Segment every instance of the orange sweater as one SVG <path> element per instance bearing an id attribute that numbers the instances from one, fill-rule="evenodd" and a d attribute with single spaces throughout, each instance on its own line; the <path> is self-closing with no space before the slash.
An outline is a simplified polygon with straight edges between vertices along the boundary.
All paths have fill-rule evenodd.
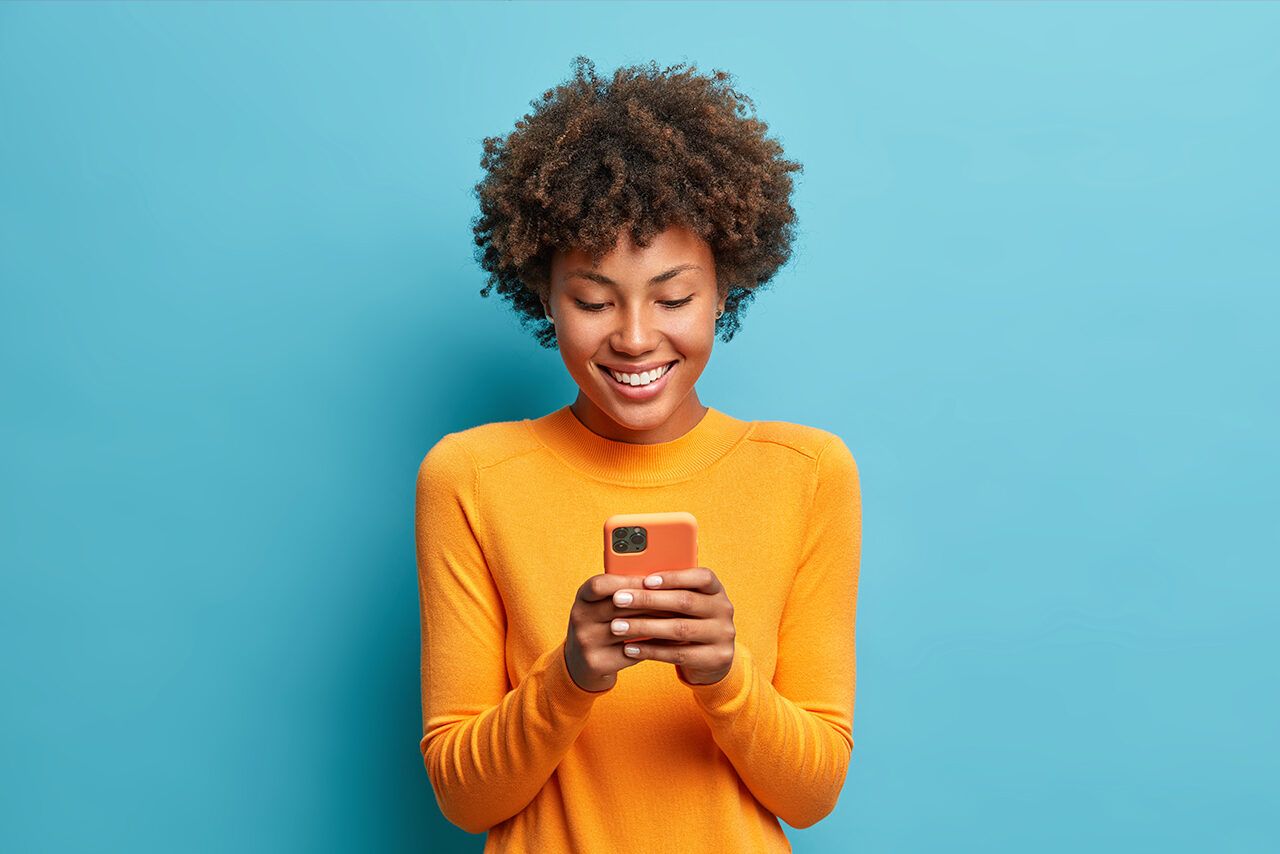
<path id="1" fill-rule="evenodd" d="M 845 444 L 830 432 L 782 422 L 744 422 L 712 409 L 684 437 L 651 446 L 607 440 L 585 428 L 567 406 L 539 419 L 490 424 L 447 435 L 424 458 L 418 476 L 415 521 L 421 616 L 422 755 L 441 810 L 449 820 L 472 833 L 488 831 L 485 852 L 778 852 L 791 850 L 777 818 L 802 829 L 825 817 L 836 804 L 849 762 L 855 681 L 855 616 L 861 540 L 860 492 L 856 464 Z M 712 685 L 690 686 L 671 664 L 647 660 L 619 672 L 615 687 L 595 694 L 574 684 L 564 663 L 563 646 L 575 592 L 586 578 L 603 571 L 603 522 L 610 514 L 686 510 L 699 520 L 699 563 L 715 571 L 734 607 L 735 658 L 727 677 Z"/>

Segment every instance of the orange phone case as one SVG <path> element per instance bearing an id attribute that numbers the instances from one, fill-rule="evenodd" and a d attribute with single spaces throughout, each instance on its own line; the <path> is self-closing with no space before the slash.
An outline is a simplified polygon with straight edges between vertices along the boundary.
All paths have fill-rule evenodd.
<path id="1" fill-rule="evenodd" d="M 642 576 L 664 570 L 692 568 L 697 566 L 697 525 L 695 517 L 691 513 L 679 511 L 658 513 L 617 514 L 606 520 L 604 527 L 604 567 L 606 573 L 638 575 Z M 614 531 L 620 528 L 634 529 L 638 527 L 645 529 L 645 534 L 637 544 L 635 531 L 619 539 L 626 541 L 628 550 L 620 551 L 615 548 Z"/>
<path id="2" fill-rule="evenodd" d="M 604 524 L 604 567 L 606 573 L 643 576 L 665 570 L 692 568 L 698 566 L 697 525 L 695 517 L 687 511 L 654 513 L 620 514 L 609 517 Z M 636 616 L 665 616 L 670 612 L 637 612 Z M 631 639 L 637 641 L 652 640 L 651 636 Z M 637 528 L 643 529 L 644 533 L 637 541 Z"/>

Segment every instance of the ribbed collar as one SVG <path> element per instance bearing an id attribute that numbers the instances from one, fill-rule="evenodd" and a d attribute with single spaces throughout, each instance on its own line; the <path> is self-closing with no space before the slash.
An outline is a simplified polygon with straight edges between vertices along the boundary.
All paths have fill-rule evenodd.
<path id="1" fill-rule="evenodd" d="M 634 444 L 605 438 L 586 428 L 567 406 L 534 420 L 524 419 L 537 439 L 569 466 L 597 480 L 632 485 L 654 485 L 687 479 L 722 457 L 748 433 L 752 424 L 735 418 L 709 407 L 699 422 L 685 434 L 668 442 L 652 444 Z"/>

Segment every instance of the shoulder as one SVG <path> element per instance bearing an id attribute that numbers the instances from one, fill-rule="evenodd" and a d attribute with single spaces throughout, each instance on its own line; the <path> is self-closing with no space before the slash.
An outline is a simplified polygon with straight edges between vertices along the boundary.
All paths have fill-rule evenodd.
<path id="1" fill-rule="evenodd" d="M 840 436 L 824 429 L 782 421 L 757 421 L 747 436 L 748 441 L 756 443 L 756 447 L 768 447 L 787 457 L 803 471 L 815 488 L 825 492 L 833 490 L 855 493 L 859 491 L 859 476 L 856 462 L 850 450 Z"/>
<path id="2" fill-rule="evenodd" d="M 473 474 L 517 456 L 537 450 L 541 447 L 529 429 L 526 421 L 506 421 L 486 424 L 447 434 L 440 439 L 427 453 L 420 467 L 420 472 L 460 474 L 465 471 Z"/>
<path id="3" fill-rule="evenodd" d="M 759 467 L 764 471 L 781 472 L 789 469 L 805 482 L 809 491 L 808 505 L 811 519 L 826 518 L 848 519 L 850 515 L 861 520 L 861 488 L 858 467 L 851 451 L 839 435 L 819 428 L 779 421 L 759 421 L 748 437 L 759 443 L 766 443 L 778 453 L 787 455 L 790 465 L 778 458 L 760 462 Z"/>
<path id="4" fill-rule="evenodd" d="M 747 441 L 770 444 L 789 449 L 794 453 L 816 461 L 846 456 L 852 461 L 852 455 L 844 442 L 837 434 L 815 427 L 781 421 L 755 421 L 752 429 L 746 437 Z"/>

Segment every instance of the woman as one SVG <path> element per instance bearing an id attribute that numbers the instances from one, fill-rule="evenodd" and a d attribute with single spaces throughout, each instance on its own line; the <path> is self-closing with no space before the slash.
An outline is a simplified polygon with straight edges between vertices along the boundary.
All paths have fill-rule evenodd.
<path id="1" fill-rule="evenodd" d="M 846 444 L 829 432 L 785 422 L 739 420 L 701 403 L 695 388 L 718 330 L 726 341 L 739 326 L 738 313 L 789 256 L 793 216 L 789 162 L 722 71 L 701 77 L 692 66 L 620 68 L 608 82 L 581 56 L 572 79 L 548 92 L 508 137 L 487 139 L 475 241 L 492 290 L 507 298 L 544 345 L 557 347 L 579 390 L 575 402 L 543 417 L 481 426 L 442 437 L 422 462 L 417 485 L 416 536 L 422 622 L 423 758 L 445 817 L 470 832 L 488 831 L 486 852 L 767 852 L 791 850 L 778 820 L 807 828 L 834 808 L 850 759 L 855 674 L 854 629 L 861 536 L 858 472 Z M 602 522 L 613 514 L 685 510 L 697 517 L 700 566 L 638 577 L 602 574 Z"/>

